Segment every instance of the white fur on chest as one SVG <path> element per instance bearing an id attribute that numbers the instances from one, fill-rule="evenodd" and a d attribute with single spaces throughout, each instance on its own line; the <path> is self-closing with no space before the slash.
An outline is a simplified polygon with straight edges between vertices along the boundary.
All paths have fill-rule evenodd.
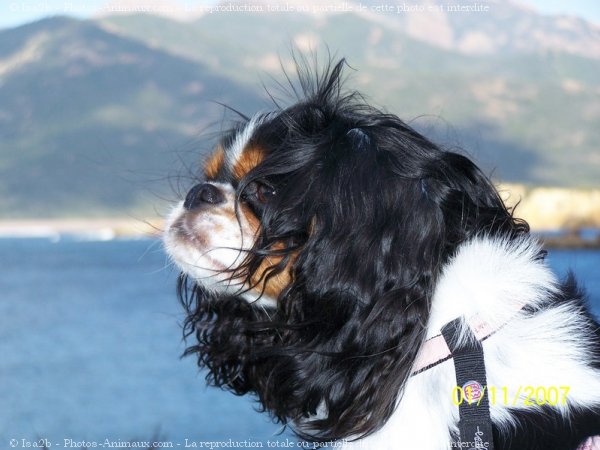
<path id="1" fill-rule="evenodd" d="M 479 237 L 463 246 L 445 268 L 434 294 L 426 338 L 440 334 L 440 328 L 449 321 L 461 316 L 467 318 L 477 315 L 499 330 L 483 342 L 488 385 L 500 393 L 491 404 L 491 420 L 501 429 L 509 430 L 514 424 L 509 409 L 531 409 L 537 406 L 525 404 L 527 388 L 569 388 L 565 404 L 556 406 L 566 416 L 571 408 L 600 403 L 600 374 L 589 367 L 590 355 L 586 354 L 583 335 L 589 335 L 582 312 L 568 305 L 553 307 L 528 315 L 514 305 L 524 302 L 534 307 L 538 306 L 556 289 L 557 279 L 542 260 L 536 259 L 539 251 L 538 243 L 528 238 L 514 242 Z M 362 440 L 348 443 L 342 448 L 350 450 L 361 449 L 393 450 L 415 448 L 422 450 L 442 450 L 451 448 L 451 430 L 457 430 L 458 409 L 453 402 L 453 390 L 456 385 L 453 361 L 449 360 L 410 378 L 395 412 L 381 430 Z"/>

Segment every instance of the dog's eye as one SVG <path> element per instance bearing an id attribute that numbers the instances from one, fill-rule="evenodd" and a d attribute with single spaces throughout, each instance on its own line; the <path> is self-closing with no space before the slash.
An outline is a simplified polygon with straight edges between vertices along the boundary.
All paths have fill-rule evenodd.
<path id="1" fill-rule="evenodd" d="M 263 205 L 267 203 L 274 197 L 276 193 L 275 189 L 271 186 L 265 183 L 254 181 L 247 186 L 241 196 L 242 200 L 252 203 L 256 204 Z"/>
<path id="2" fill-rule="evenodd" d="M 270 199 L 274 197 L 276 192 L 275 191 L 272 187 L 268 186 L 265 184 L 259 184 L 257 190 L 257 198 L 259 202 L 263 204 L 267 203 Z"/>

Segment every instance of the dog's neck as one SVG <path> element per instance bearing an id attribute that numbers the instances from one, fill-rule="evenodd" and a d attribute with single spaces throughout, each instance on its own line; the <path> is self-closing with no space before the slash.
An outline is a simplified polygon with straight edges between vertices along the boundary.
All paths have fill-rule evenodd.
<path id="1" fill-rule="evenodd" d="M 556 278 L 540 256 L 541 252 L 540 244 L 532 237 L 523 237 L 516 240 L 498 238 L 478 237 L 460 246 L 457 252 L 444 268 L 434 293 L 428 325 L 426 339 L 438 335 L 445 324 L 459 317 L 487 324 L 492 330 L 497 329 L 508 321 L 523 305 L 538 306 L 556 286 Z"/>
<path id="2" fill-rule="evenodd" d="M 427 337 L 421 348 L 411 372 L 415 375 L 451 358 L 451 352 L 444 338 L 440 333 L 441 327 L 456 319 L 459 326 L 459 341 L 467 336 L 483 341 L 497 331 L 527 305 L 534 306 L 543 298 L 541 294 L 552 288 L 547 278 L 552 276 L 540 257 L 540 249 L 538 244 L 530 238 L 522 238 L 515 242 L 509 242 L 505 240 L 479 238 L 461 247 L 444 270 L 433 300 L 432 317 L 427 332 Z M 523 274 L 531 277 L 526 280 L 527 285 L 524 290 L 530 294 L 523 296 Z M 519 292 L 511 296 L 510 291 L 514 290 L 514 282 L 519 286 Z M 544 289 L 535 288 L 535 283 Z M 508 293 L 506 285 L 511 286 Z"/>

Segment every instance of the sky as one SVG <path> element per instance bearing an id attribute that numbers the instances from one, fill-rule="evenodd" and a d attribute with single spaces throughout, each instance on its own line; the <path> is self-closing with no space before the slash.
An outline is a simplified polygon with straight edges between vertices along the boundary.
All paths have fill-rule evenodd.
<path id="1" fill-rule="evenodd" d="M 575 0 L 571 1 L 563 0 L 520 0 L 519 3 L 529 5 L 543 14 L 554 15 L 574 15 L 595 23 L 600 25 L 600 3 L 596 0 Z"/>
<path id="2" fill-rule="evenodd" d="M 86 18 L 94 15 L 100 11 L 108 12 L 112 8 L 126 7 L 133 0 L 0 0 L 0 29 L 14 27 L 52 15 L 68 15 L 81 18 Z M 527 5 L 543 14 L 552 15 L 562 14 L 578 16 L 600 25 L 600 2 L 596 0 L 516 0 L 522 4 Z M 180 12 L 216 3 L 218 0 L 147 0 L 146 4 L 151 5 L 159 3 L 163 6 L 167 5 Z M 144 4 L 144 0 L 138 0 L 137 4 Z M 413 0 L 412 3 L 418 3 L 418 0 Z M 392 0 L 388 3 L 396 3 Z M 457 0 L 458 4 L 462 0 Z M 463 0 L 463 4 L 468 2 Z"/>
<path id="3" fill-rule="evenodd" d="M 122 11 L 133 4 L 144 6 L 149 8 L 158 7 L 170 7 L 173 11 L 182 12 L 201 6 L 215 4 L 219 0 L 0 0 L 0 29 L 14 27 L 46 17 L 57 15 L 66 15 L 81 18 L 88 18 L 99 13 L 107 13 L 111 11 Z"/>

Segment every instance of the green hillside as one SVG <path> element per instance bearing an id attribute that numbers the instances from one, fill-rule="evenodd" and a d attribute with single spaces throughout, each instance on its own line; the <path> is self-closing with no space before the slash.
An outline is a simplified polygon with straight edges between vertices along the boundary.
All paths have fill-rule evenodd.
<path id="1" fill-rule="evenodd" d="M 234 82 L 224 79 L 202 64 L 173 56 L 163 51 L 106 32 L 93 23 L 62 19 L 52 19 L 0 33 L 0 54 L 6 59 L 22 54 L 20 62 L 2 75 L 0 93 L 0 207 L 3 217 L 121 214 L 132 209 L 149 211 L 155 195 L 170 195 L 167 178 L 184 174 L 177 168 L 194 163 L 199 157 L 193 153 L 196 137 L 211 124 L 220 120 L 224 109 L 214 101 L 237 105 L 242 110 L 252 110 L 258 101 L 254 95 Z"/>
<path id="2" fill-rule="evenodd" d="M 332 54 L 346 57 L 350 65 L 348 86 L 361 90 L 374 103 L 401 116 L 448 148 L 461 147 L 503 181 L 564 186 L 599 186 L 600 175 L 600 77 L 600 59 L 558 44 L 557 48 L 519 48 L 516 30 L 500 49 L 481 53 L 465 50 L 459 45 L 446 48 L 413 36 L 401 24 L 353 14 L 318 16 L 295 14 L 208 14 L 193 22 L 182 23 L 159 17 L 142 15 L 108 17 L 94 21 L 54 18 L 0 32 L 0 215 L 5 218 L 122 215 L 144 215 L 163 210 L 163 198 L 172 198 L 194 181 L 188 180 L 202 154 L 209 145 L 204 137 L 221 128 L 225 114 L 222 102 L 248 114 L 269 106 L 261 83 L 271 87 L 275 96 L 283 97 L 272 78 L 282 81 L 281 66 L 293 70 L 290 49 L 314 46 L 324 55 L 326 45 Z M 489 17 L 477 25 L 493 38 L 501 27 L 523 28 L 518 11 L 510 10 L 509 19 Z M 552 21 L 538 19 L 532 22 L 550 36 L 554 33 Z M 585 39 L 586 28 L 572 39 Z M 448 22 L 454 27 L 465 26 L 456 22 L 466 17 Z M 557 27 L 554 43 L 562 33 Z"/>
<path id="3" fill-rule="evenodd" d="M 328 16 L 317 20 L 308 20 L 306 16 L 273 14 L 260 16 L 228 14 L 224 15 L 208 15 L 193 23 L 176 23 L 163 18 L 138 16 L 108 18 L 102 22 L 114 31 L 209 65 L 217 72 L 257 90 L 259 75 L 269 74 L 280 79 L 279 59 L 286 68 L 292 66 L 289 48 L 305 40 L 317 46 L 327 44 L 332 53 L 346 57 L 356 70 L 349 84 L 361 90 L 376 103 L 408 120 L 419 117 L 416 125 L 437 137 L 441 144 L 463 147 L 497 176 L 507 181 L 566 186 L 595 186 L 600 178 L 600 133 L 597 126 L 600 120 L 600 60 L 552 50 L 522 51 L 505 47 L 495 54 L 469 55 L 450 49 L 444 49 L 408 37 L 402 28 L 372 21 L 350 14 Z M 487 27 L 518 27 L 517 12 L 512 11 Z M 552 26 L 546 18 L 534 18 L 540 28 Z M 231 30 L 236 30 L 236 35 L 253 37 L 231 41 Z M 144 26 L 146 19 L 154 25 Z"/>

